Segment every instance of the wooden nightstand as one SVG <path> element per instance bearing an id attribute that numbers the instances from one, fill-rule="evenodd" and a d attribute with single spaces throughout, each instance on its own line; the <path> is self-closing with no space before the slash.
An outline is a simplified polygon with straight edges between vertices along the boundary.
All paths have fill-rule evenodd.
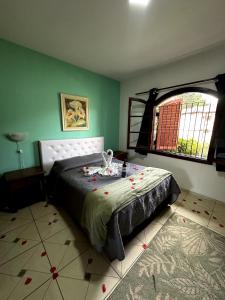
<path id="1" fill-rule="evenodd" d="M 38 201 L 45 199 L 44 178 L 44 174 L 43 170 L 39 167 L 33 167 L 29 168 L 7 172 L 3 175 L 3 179 L 5 184 L 5 209 L 8 209 L 10 211 L 16 212 L 18 209 L 31 204 Z"/>
<path id="2" fill-rule="evenodd" d="M 119 151 L 118 149 L 118 151 L 114 151 L 113 154 L 114 158 L 116 158 L 122 161 L 126 160 L 127 162 L 128 158 L 128 152 Z"/>

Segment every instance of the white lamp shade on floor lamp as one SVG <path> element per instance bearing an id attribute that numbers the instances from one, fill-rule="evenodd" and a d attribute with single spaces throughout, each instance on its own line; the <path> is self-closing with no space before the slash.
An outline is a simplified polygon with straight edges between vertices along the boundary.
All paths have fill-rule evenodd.
<path id="1" fill-rule="evenodd" d="M 22 142 L 27 139 L 28 135 L 28 133 L 26 132 L 12 132 L 14 133 L 10 133 L 6 134 L 7 139 L 9 139 L 11 141 L 15 142 L 17 146 L 17 150 L 16 151 L 18 155 L 18 157 L 20 169 L 24 168 L 23 151 L 20 146 L 19 143 Z"/>
<path id="2" fill-rule="evenodd" d="M 27 132 L 16 132 L 12 133 L 9 133 L 6 135 L 9 140 L 16 142 L 21 142 L 25 140 L 27 138 L 28 134 Z"/>

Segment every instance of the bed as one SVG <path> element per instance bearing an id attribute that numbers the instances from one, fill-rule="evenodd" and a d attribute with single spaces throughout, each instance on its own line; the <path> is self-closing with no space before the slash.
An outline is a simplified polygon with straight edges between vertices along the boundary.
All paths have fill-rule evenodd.
<path id="1" fill-rule="evenodd" d="M 104 149 L 104 140 L 101 136 L 95 138 L 60 140 L 39 141 L 42 166 L 48 176 L 48 180 L 52 197 L 60 204 L 62 204 L 72 217 L 83 229 L 87 233 L 92 244 L 98 251 L 104 251 L 110 260 L 116 259 L 123 260 L 125 257 L 123 237 L 128 236 L 141 224 L 152 216 L 159 206 L 173 203 L 178 197 L 180 190 L 173 176 L 169 171 L 128 163 L 127 174 L 126 179 L 119 176 L 102 176 L 98 175 L 88 176 L 84 176 L 81 168 L 92 166 L 101 166 L 102 162 L 102 158 L 101 153 Z M 113 159 L 114 164 L 123 162 Z"/>

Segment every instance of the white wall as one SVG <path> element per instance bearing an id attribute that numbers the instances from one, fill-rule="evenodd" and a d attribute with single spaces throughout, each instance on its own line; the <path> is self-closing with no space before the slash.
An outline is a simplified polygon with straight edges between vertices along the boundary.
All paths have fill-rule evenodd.
<path id="1" fill-rule="evenodd" d="M 127 133 L 128 98 L 135 95 L 135 93 L 147 90 L 154 87 L 158 88 L 213 77 L 218 74 L 225 73 L 225 44 L 213 48 L 198 54 L 150 71 L 141 76 L 127 80 L 121 83 L 120 120 L 120 148 L 126 151 Z M 225 173 L 221 173 L 217 172 L 215 166 L 206 165 L 152 154 L 148 154 L 148 156 L 143 158 L 143 156 L 135 154 L 135 151 L 129 151 L 130 157 L 135 161 L 143 164 L 167 169 L 173 172 L 176 179 L 181 187 L 206 196 L 225 202 Z M 214 88 L 214 84 L 210 84 L 205 87 L 209 87 Z"/>

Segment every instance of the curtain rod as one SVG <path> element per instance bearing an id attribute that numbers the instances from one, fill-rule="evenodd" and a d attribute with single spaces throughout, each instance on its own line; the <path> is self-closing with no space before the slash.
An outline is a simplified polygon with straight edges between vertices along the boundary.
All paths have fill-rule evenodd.
<path id="1" fill-rule="evenodd" d="M 174 88 L 181 87 L 194 84 L 207 82 L 212 81 L 218 80 L 217 79 L 217 77 L 215 77 L 211 78 L 202 80 L 196 81 L 191 82 L 177 85 L 165 87 L 163 88 L 156 89 L 157 91 L 161 91 Z M 136 93 L 136 95 L 147 94 L 149 94 L 150 90 L 147 91 Z"/>

